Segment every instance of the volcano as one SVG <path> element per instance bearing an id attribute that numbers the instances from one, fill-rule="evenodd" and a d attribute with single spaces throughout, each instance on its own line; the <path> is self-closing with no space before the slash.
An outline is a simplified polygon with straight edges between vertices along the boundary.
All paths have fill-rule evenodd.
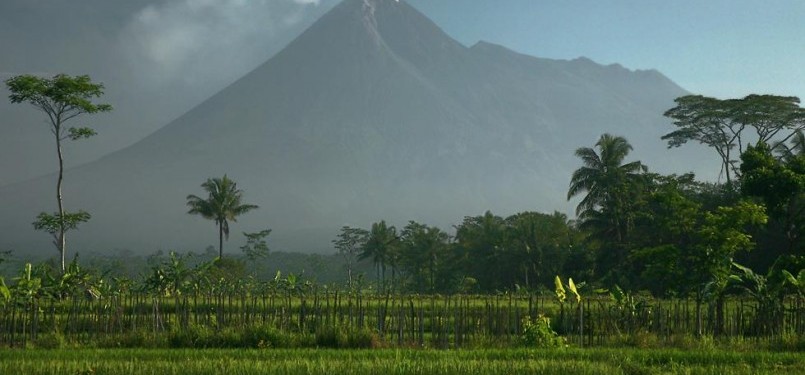
<path id="1" fill-rule="evenodd" d="M 232 224 L 233 233 L 272 228 L 272 249 L 295 251 L 331 251 L 330 242 L 342 225 L 366 227 L 381 218 L 399 225 L 414 220 L 447 228 L 467 215 L 477 215 L 489 210 L 502 216 L 528 210 L 572 212 L 565 196 L 571 173 L 581 164 L 572 154 L 577 147 L 592 146 L 603 132 L 626 136 L 635 148 L 633 157 L 662 172 L 685 172 L 698 163 L 695 155 L 668 154 L 659 136 L 670 130 L 670 122 L 661 115 L 686 91 L 655 70 L 633 71 L 618 65 L 603 66 L 588 59 L 554 60 L 524 55 L 484 41 L 469 47 L 461 45 L 404 0 L 344 0 L 270 60 L 155 133 L 129 147 L 65 173 L 65 203 L 68 210 L 84 209 L 93 214 L 92 220 L 70 236 L 70 251 L 104 251 L 119 248 L 148 251 L 159 249 L 200 250 L 218 240 L 214 223 L 186 214 L 185 196 L 203 193 L 199 185 L 210 177 L 230 176 L 244 192 L 244 201 L 261 206 Z M 46 235 L 34 231 L 30 223 L 39 211 L 54 212 L 54 178 L 49 176 L 0 189 L 0 248 L 52 251 Z M 227 244 L 230 253 L 243 241 L 236 236 Z"/>

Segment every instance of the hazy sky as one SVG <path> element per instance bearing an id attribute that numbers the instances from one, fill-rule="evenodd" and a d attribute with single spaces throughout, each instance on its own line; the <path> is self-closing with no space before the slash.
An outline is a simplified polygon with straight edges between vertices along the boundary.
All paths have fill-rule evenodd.
<path id="1" fill-rule="evenodd" d="M 115 106 L 115 112 L 88 120 L 90 125 L 101 124 L 100 135 L 71 150 L 68 164 L 76 165 L 125 146 L 149 134 L 268 59 L 338 1 L 334 0 L 0 0 L 0 79 L 20 73 L 54 73 L 88 74 L 107 85 L 106 99 Z M 503 45 L 520 52 L 541 57 L 567 59 L 584 56 L 603 64 L 618 63 L 630 69 L 657 69 L 691 92 L 720 97 L 739 97 L 753 92 L 805 96 L 805 0 L 750 1 L 746 0 L 559 0 L 408 0 L 452 36 L 468 46 L 482 39 Z M 54 169 L 51 155 L 36 151 L 41 138 L 43 147 L 49 147 L 47 130 L 41 125 L 35 131 L 20 125 L 41 120 L 32 110 L 1 101 L 0 111 L 0 185 L 26 179 Z"/>

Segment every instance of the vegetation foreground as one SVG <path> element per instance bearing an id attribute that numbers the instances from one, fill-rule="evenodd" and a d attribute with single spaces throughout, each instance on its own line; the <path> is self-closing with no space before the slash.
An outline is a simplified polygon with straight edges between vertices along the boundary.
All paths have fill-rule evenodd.
<path id="1" fill-rule="evenodd" d="M 702 374 L 800 374 L 805 372 L 805 362 L 802 355 L 796 353 L 742 352 L 714 349 L 693 351 L 620 349 L 484 350 L 437 351 L 433 350 L 351 350 L 347 351 L 307 349 L 281 350 L 171 350 L 136 349 L 103 350 L 84 349 L 80 350 L 7 350 L 0 352 L 0 373 L 9 374 L 215 374 L 328 374 L 339 373 L 362 374 L 504 374 L 527 373 L 562 374 L 634 374 L 667 373 Z"/>

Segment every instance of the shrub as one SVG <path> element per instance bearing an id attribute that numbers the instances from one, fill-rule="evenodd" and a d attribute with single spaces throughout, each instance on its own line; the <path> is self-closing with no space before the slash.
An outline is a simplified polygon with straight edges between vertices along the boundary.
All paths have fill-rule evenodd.
<path id="1" fill-rule="evenodd" d="M 525 317 L 522 322 L 522 332 L 520 338 L 523 345 L 530 347 L 550 348 L 561 347 L 565 345 L 564 339 L 557 334 L 551 327 L 550 318 L 544 315 L 540 315 L 534 320 Z"/>
<path id="2" fill-rule="evenodd" d="M 256 348 L 287 348 L 292 346 L 291 340 L 288 334 L 283 333 L 271 326 L 251 326 L 245 329 L 245 331 L 242 336 L 245 347 Z"/>
<path id="3" fill-rule="evenodd" d="M 58 349 L 62 348 L 66 346 L 66 340 L 64 336 L 59 332 L 55 332 L 51 333 L 47 333 L 38 335 L 38 336 L 32 345 L 37 348 L 48 349 Z"/>
<path id="4" fill-rule="evenodd" d="M 380 341 L 375 334 L 371 330 L 367 329 L 346 330 L 338 327 L 323 327 L 315 333 L 315 347 L 351 349 L 364 348 L 373 348 L 380 347 Z"/>

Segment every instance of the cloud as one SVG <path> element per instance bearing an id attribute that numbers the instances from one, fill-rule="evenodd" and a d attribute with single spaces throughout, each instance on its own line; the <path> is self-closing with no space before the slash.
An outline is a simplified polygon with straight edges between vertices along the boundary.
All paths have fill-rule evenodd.
<path id="1" fill-rule="evenodd" d="M 278 48 L 278 40 L 311 16 L 312 11 L 320 5 L 320 0 L 172 0 L 167 2 L 148 5 L 133 15 L 121 34 L 120 42 L 129 63 L 139 73 L 147 73 L 155 84 L 173 80 L 183 80 L 190 84 L 200 80 L 228 82 L 271 56 Z"/>

